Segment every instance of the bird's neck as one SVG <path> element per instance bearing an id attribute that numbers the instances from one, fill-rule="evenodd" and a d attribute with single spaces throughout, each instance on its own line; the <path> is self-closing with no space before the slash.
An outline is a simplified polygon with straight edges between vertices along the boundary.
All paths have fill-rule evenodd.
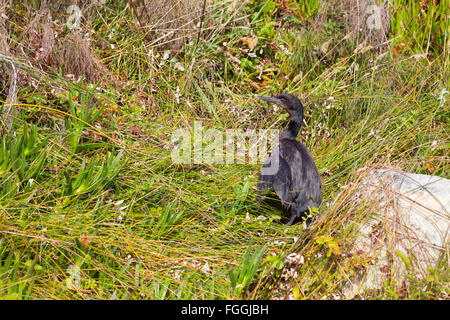
<path id="1" fill-rule="evenodd" d="M 283 129 L 280 135 L 280 139 L 285 139 L 296 140 L 296 138 L 300 130 L 302 124 L 303 118 L 303 117 L 300 112 L 297 114 L 291 115 L 290 121 L 287 126 Z"/>

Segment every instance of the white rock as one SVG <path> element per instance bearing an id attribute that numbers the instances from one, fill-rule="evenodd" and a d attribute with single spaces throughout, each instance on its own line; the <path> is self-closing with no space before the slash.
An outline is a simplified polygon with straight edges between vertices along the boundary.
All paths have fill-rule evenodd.
<path id="1" fill-rule="evenodd" d="M 355 223 L 359 229 L 359 234 L 355 240 L 353 252 L 363 256 L 372 258 L 372 265 L 366 268 L 362 274 L 350 279 L 342 290 L 346 298 L 351 298 L 367 289 L 377 289 L 382 287 L 384 281 L 392 276 L 398 281 L 407 283 L 407 272 L 417 278 L 423 278 L 427 273 L 427 267 L 435 267 L 441 255 L 448 255 L 449 249 L 448 243 L 449 237 L 450 180 L 441 177 L 407 173 L 397 169 L 384 168 L 363 172 L 363 178 L 356 194 L 357 199 L 371 208 L 376 204 L 377 211 L 366 221 L 362 223 Z"/>

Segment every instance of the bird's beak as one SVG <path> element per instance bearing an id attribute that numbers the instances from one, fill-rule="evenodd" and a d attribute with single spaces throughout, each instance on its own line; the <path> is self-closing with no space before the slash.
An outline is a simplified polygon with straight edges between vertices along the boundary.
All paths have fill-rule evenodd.
<path id="1" fill-rule="evenodd" d="M 268 102 L 274 103 L 284 108 L 286 108 L 282 102 L 282 101 L 276 98 L 271 97 L 257 96 L 256 97 L 256 98 L 267 101 Z"/>

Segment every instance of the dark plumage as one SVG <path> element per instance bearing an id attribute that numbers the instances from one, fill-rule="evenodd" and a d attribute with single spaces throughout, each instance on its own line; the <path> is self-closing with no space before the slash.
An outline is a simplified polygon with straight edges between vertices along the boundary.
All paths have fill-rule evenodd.
<path id="1" fill-rule="evenodd" d="M 291 225 L 305 217 L 308 217 L 309 208 L 316 207 L 318 209 L 322 201 L 322 189 L 320 176 L 310 153 L 306 147 L 296 139 L 302 124 L 303 118 L 303 106 L 298 98 L 290 94 L 283 93 L 272 98 L 258 96 L 257 98 L 277 104 L 286 110 L 290 115 L 290 122 L 282 131 L 279 136 L 279 143 L 274 149 L 264 165 L 259 176 L 257 185 L 258 193 L 258 197 L 260 201 L 267 199 L 267 195 L 270 191 L 274 191 L 280 200 L 283 207 L 288 213 L 289 219 L 286 225 Z M 268 170 L 272 167 L 278 167 L 278 170 Z M 278 166 L 275 165 L 278 158 Z M 309 217 L 307 223 L 311 221 Z"/>

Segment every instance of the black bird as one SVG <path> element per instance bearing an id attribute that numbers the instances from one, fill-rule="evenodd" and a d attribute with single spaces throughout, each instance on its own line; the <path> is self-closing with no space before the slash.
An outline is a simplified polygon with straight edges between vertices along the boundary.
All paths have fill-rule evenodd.
<path id="1" fill-rule="evenodd" d="M 289 219 L 286 224 L 291 225 L 306 218 L 307 225 L 312 220 L 309 216 L 309 209 L 314 207 L 318 209 L 322 201 L 322 189 L 320 176 L 313 159 L 310 153 L 306 147 L 296 139 L 302 124 L 303 118 L 303 106 L 298 98 L 290 94 L 284 93 L 271 98 L 258 96 L 256 98 L 277 104 L 287 111 L 290 115 L 290 122 L 282 131 L 279 136 L 279 144 L 272 150 L 270 155 L 263 167 L 259 176 L 257 186 L 257 195 L 259 201 L 268 200 L 267 195 L 270 191 L 274 191 L 280 200 L 283 207 L 288 213 Z"/>

